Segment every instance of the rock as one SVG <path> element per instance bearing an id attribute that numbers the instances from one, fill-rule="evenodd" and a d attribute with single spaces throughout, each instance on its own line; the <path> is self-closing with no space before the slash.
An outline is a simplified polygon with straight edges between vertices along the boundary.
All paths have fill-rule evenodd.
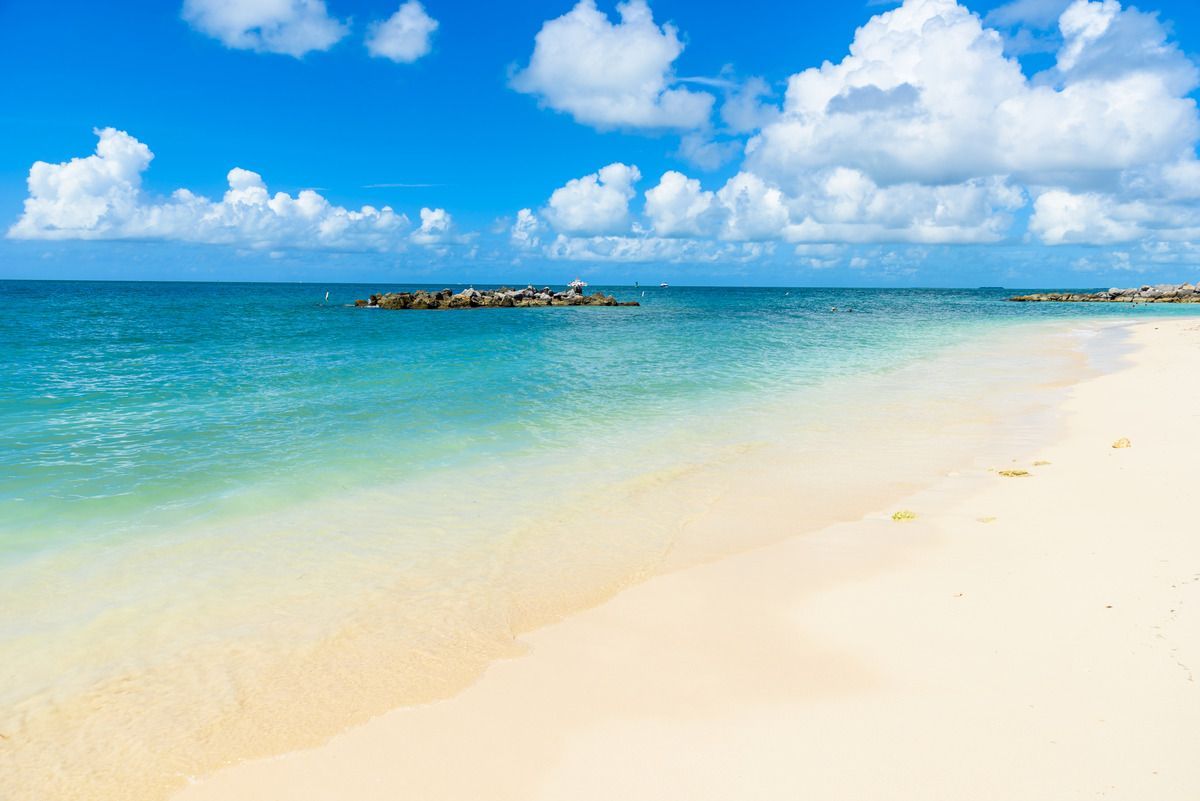
<path id="1" fill-rule="evenodd" d="M 411 307 L 413 299 L 413 295 L 406 293 L 389 293 L 378 296 L 377 304 L 380 308 L 389 309 L 402 309 Z"/>
<path id="2" fill-rule="evenodd" d="M 378 307 L 388 309 L 458 309 L 483 307 L 506 308 L 519 307 L 523 308 L 553 306 L 639 306 L 637 301 L 619 301 L 614 297 L 597 291 L 590 295 L 584 295 L 578 287 L 570 287 L 564 292 L 553 292 L 548 286 L 539 291 L 530 284 L 523 289 L 504 288 L 481 291 L 472 287 L 455 294 L 449 289 L 371 295 L 369 299 L 357 301 L 356 307 Z"/>
<path id="3" fill-rule="evenodd" d="M 1009 301 L 1022 302 L 1131 302 L 1154 303 L 1200 303 L 1200 287 L 1187 283 L 1178 285 L 1162 284 L 1154 286 L 1144 285 L 1138 288 L 1111 288 L 1105 291 L 1090 293 L 1070 293 L 1052 292 L 1010 297 Z"/>

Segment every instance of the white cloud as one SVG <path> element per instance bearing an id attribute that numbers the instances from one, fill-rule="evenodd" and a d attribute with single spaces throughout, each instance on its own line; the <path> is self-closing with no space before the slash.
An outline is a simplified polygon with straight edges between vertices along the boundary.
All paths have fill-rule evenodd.
<path id="1" fill-rule="evenodd" d="M 1111 27 L 1121 9 L 1120 3 L 1115 0 L 1102 0 L 1098 2 L 1084 2 L 1074 3 L 1064 11 L 1058 24 L 1064 40 L 1057 57 L 1057 66 L 1064 71 L 1069 71 L 1078 61 L 1086 49 L 1102 37 Z"/>
<path id="2" fill-rule="evenodd" d="M 1048 14 L 1059 11 L 1055 66 L 1031 78 L 1005 53 L 1000 34 L 953 0 L 908 0 L 898 8 L 878 15 L 857 31 L 846 58 L 792 75 L 781 109 L 770 109 L 766 83 L 750 81 L 736 93 L 726 114 L 731 131 L 762 125 L 750 142 L 741 169 L 722 186 L 708 187 L 681 172 L 669 171 L 646 192 L 642 216 L 630 213 L 632 181 L 606 188 L 597 175 L 569 183 L 542 214 L 563 234 L 546 248 L 557 257 L 631 260 L 648 254 L 696 259 L 733 243 L 792 242 L 805 247 L 844 243 L 974 244 L 1021 240 L 1017 213 L 1035 199 L 1027 233 L 1047 244 L 1176 243 L 1200 239 L 1200 163 L 1195 152 L 1200 126 L 1195 102 L 1187 95 L 1198 85 L 1197 69 L 1170 39 L 1157 17 L 1109 0 L 1016 3 L 995 13 L 1010 24 L 1049 24 Z M 797 254 L 813 266 L 831 264 L 831 256 Z M 713 141 L 707 134 L 692 138 L 697 152 Z"/>
<path id="3" fill-rule="evenodd" d="M 1056 23 L 1065 9 L 1071 4 L 1072 0 L 1015 0 L 990 11 L 985 18 L 985 23 L 991 26 L 1004 27 L 1023 25 L 1043 29 Z"/>
<path id="4" fill-rule="evenodd" d="M 1132 207 L 1121 208 L 1111 198 L 1095 193 L 1075 194 L 1062 190 L 1050 190 L 1039 196 L 1035 202 L 1035 211 L 1030 223 L 1030 230 L 1048 244 L 1086 243 L 1103 244 L 1129 241 L 1140 237 L 1145 233 L 1135 217 L 1144 217 L 1144 209 L 1138 209 L 1136 215 Z"/>
<path id="5" fill-rule="evenodd" d="M 1195 82 L 1194 71 L 1173 46 L 1150 61 L 1143 56 L 1143 47 L 1163 49 L 1146 36 L 1161 36 L 1161 27 L 1133 26 L 1100 23 L 1112 6 L 1078 0 L 1064 12 L 1066 39 L 1055 83 L 1029 81 L 1016 61 L 1005 57 L 999 33 L 983 27 L 978 17 L 952 0 L 909 0 L 903 6 L 873 18 L 857 32 L 848 56 L 838 63 L 805 70 L 790 79 L 782 115 L 750 143 L 748 164 L 755 172 L 786 184 L 822 168 L 847 167 L 862 171 L 881 184 L 904 182 L 939 184 L 997 175 L 1016 175 L 1029 182 L 1059 182 L 1076 185 L 1150 163 L 1192 146 L 1199 130 L 1194 102 L 1186 97 L 1183 84 Z M 1109 58 L 1103 76 L 1092 70 L 1077 72 L 1116 33 L 1141 35 L 1140 43 L 1125 38 L 1120 52 Z"/>
<path id="6" fill-rule="evenodd" d="M 453 232 L 453 222 L 452 217 L 445 209 L 439 208 L 434 209 L 423 207 L 419 213 L 421 224 L 411 235 L 411 240 L 417 244 L 426 245 L 445 244 L 460 240 Z"/>
<path id="7" fill-rule="evenodd" d="M 705 240 L 669 238 L 650 236 L 608 236 L 574 237 L 561 234 L 546 247 L 546 255 L 552 259 L 576 261 L 640 262 L 750 262 L 773 252 L 773 243 L 721 243 Z"/>
<path id="8" fill-rule="evenodd" d="M 789 226 L 790 216 L 783 193 L 757 175 L 747 172 L 740 172 L 729 180 L 715 195 L 725 212 L 720 234 L 721 238 L 729 240 L 765 240 L 785 235 Z"/>
<path id="9" fill-rule="evenodd" d="M 714 192 L 702 190 L 699 181 L 676 171 L 667 171 L 661 178 L 659 184 L 645 192 L 645 213 L 655 233 L 661 236 L 710 236 L 719 223 L 721 211 L 717 205 Z"/>
<path id="10" fill-rule="evenodd" d="M 743 144 L 740 140 L 719 141 L 704 133 L 689 133 L 682 137 L 676 156 L 701 169 L 708 171 L 713 171 L 736 158 L 742 150 Z"/>
<path id="11" fill-rule="evenodd" d="M 747 133 L 759 130 L 777 119 L 779 112 L 778 106 L 763 100 L 771 94 L 771 88 L 763 79 L 754 77 L 734 89 L 726 97 L 721 107 L 720 117 L 732 133 Z"/>
<path id="12" fill-rule="evenodd" d="M 518 211 L 515 221 L 510 230 L 510 240 L 513 245 L 521 250 L 532 250 L 538 248 L 541 244 L 540 233 L 543 226 L 536 214 L 530 208 L 525 208 Z"/>
<path id="13" fill-rule="evenodd" d="M 1158 242 L 1200 239 L 1200 208 L 1193 204 L 1181 204 L 1155 199 L 1123 200 L 1108 193 L 1074 193 L 1054 188 L 1040 195 L 1035 202 L 1033 215 L 1030 221 L 1030 231 L 1050 245 L 1075 244 L 1112 244 L 1148 239 Z"/>
<path id="14" fill-rule="evenodd" d="M 1198 85 L 1197 67 L 1167 36 L 1167 32 L 1155 14 L 1142 12 L 1133 7 L 1122 9 L 1117 1 L 1089 2 L 1078 0 L 1065 11 L 1058 25 L 1062 41 L 1054 68 L 1036 77 L 1039 83 L 1053 82 L 1060 84 L 1091 82 L 1109 83 L 1134 74 L 1152 76 L 1160 83 L 1164 94 L 1181 98 Z"/>
<path id="15" fill-rule="evenodd" d="M 801 192 L 789 197 L 788 206 L 792 221 L 784 234 L 793 241 L 844 242 L 902 242 L 936 244 L 996 242 L 1004 238 L 1012 222 L 1012 214 L 1026 204 L 1023 190 L 1000 178 L 972 179 L 962 183 L 930 186 L 912 182 L 881 187 L 863 172 L 841 166 L 814 175 Z"/>
<path id="16" fill-rule="evenodd" d="M 518 91 L 537 96 L 543 105 L 572 115 L 578 122 L 602 129 L 623 127 L 640 128 L 694 129 L 707 126 L 714 98 L 711 94 L 676 87 L 672 65 L 684 49 L 674 25 L 657 25 L 645 0 L 629 0 L 616 6 L 621 21 L 614 23 L 596 7 L 594 0 L 582 0 L 567 14 L 544 23 L 535 40 L 534 51 L 527 67 L 514 75 L 510 84 Z"/>
<path id="17" fill-rule="evenodd" d="M 862 172 L 847 168 L 835 168 L 813 174 L 800 191 L 789 195 L 752 172 L 740 172 L 716 192 L 703 190 L 699 182 L 674 171 L 664 174 L 658 185 L 646 192 L 645 214 L 653 231 L 660 236 L 705 236 L 727 241 L 758 241 L 781 239 L 798 242 L 857 242 L 978 243 L 1002 240 L 1012 221 L 1012 213 L 1026 204 L 1022 190 L 1000 179 L 979 179 L 960 184 L 929 186 L 912 183 L 881 187 Z"/>
<path id="18" fill-rule="evenodd" d="M 383 57 L 402 63 L 411 63 L 429 53 L 432 47 L 431 39 L 440 24 L 429 16 L 419 0 L 407 0 L 389 19 L 370 24 L 365 45 L 372 56 Z"/>
<path id="19" fill-rule="evenodd" d="M 99 138 L 95 154 L 55 165 L 38 161 L 30 169 L 24 212 L 7 233 L 12 239 L 154 239 L 235 245 L 256 248 L 317 248 L 392 251 L 406 248 L 409 219 L 389 207 L 364 206 L 356 210 L 334 205 L 314 190 L 303 190 L 293 196 L 283 192 L 271 194 L 260 174 L 237 167 L 228 172 L 228 189 L 220 200 L 212 200 L 185 189 L 178 189 L 168 198 L 155 198 L 142 191 L 141 178 L 154 156 L 147 146 L 123 131 L 107 128 L 95 132 Z M 421 209 L 421 225 L 410 239 L 420 245 L 464 240 L 453 235 L 450 216 L 442 209 Z"/>
<path id="20" fill-rule="evenodd" d="M 184 0 L 182 16 L 193 28 L 216 39 L 231 48 L 284 54 L 299 57 L 311 51 L 326 51 L 347 34 L 348 25 L 329 15 L 323 0 Z"/>
<path id="21" fill-rule="evenodd" d="M 635 195 L 634 185 L 642 178 L 638 168 L 620 163 L 613 163 L 592 174 L 571 180 L 552 193 L 543 215 L 557 231 L 572 234 L 612 234 L 628 228 L 630 222 L 629 202 Z"/>

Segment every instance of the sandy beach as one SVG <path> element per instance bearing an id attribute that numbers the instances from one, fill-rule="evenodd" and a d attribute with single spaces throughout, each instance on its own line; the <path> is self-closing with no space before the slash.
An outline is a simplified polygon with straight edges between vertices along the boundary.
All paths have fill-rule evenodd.
<path id="1" fill-rule="evenodd" d="M 1200 789 L 1194 734 L 1200 721 L 1200 540 L 1189 508 L 1200 445 L 1200 321 L 1158 319 L 1128 326 L 1130 351 L 1118 368 L 1070 387 L 1054 437 L 1019 460 L 961 472 L 866 518 L 650 579 L 601 605 L 519 638 L 524 655 L 493 664 L 479 681 L 449 700 L 392 711 L 310 750 L 233 766 L 189 785 L 175 801 L 301 799 L 859 799 L 1195 799 Z M 890 516 L 903 508 L 917 519 L 896 523 Z"/>
<path id="2" fill-rule="evenodd" d="M 0 179 L 0 801 L 1200 801 L 1200 523 L 1193 508 L 1200 449 L 1200 0 L 872 0 L 865 2 L 664 3 L 659 0 L 541 0 L 516 5 L 425 0 L 175 0 L 169 3 L 0 3 L 0 63 L 7 63 L 5 166 Z"/>

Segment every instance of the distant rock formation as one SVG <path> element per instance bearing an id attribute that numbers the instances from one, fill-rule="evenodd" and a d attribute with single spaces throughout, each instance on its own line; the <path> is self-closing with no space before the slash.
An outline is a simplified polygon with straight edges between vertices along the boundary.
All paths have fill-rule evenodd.
<path id="1" fill-rule="evenodd" d="M 504 287 L 494 290 L 479 290 L 468 288 L 456 294 L 449 289 L 434 291 L 419 290 L 415 292 L 373 294 L 367 299 L 354 301 L 357 307 L 412 310 L 443 309 L 493 308 L 559 306 L 640 306 L 636 301 L 620 302 L 614 297 L 598 291 L 590 295 L 583 294 L 581 287 L 573 285 L 561 292 L 554 292 L 548 286 L 539 290 L 530 285 L 523 289 L 511 289 Z"/>
<path id="2" fill-rule="evenodd" d="M 1140 303 L 1200 303 L 1200 288 L 1189 283 L 1179 285 L 1163 284 L 1153 286 L 1145 285 L 1138 288 L 1121 289 L 1115 288 L 1095 293 L 1043 293 L 1011 297 L 1009 301 L 1024 302 L 1117 302 Z"/>

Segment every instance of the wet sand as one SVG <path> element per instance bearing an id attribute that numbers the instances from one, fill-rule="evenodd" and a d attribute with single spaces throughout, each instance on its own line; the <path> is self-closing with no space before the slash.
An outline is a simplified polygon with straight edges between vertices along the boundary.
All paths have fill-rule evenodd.
<path id="1" fill-rule="evenodd" d="M 1035 799 L 1114 798 L 1195 799 L 1200 792 L 1195 733 L 1200 722 L 1200 540 L 1192 507 L 1200 447 L 1200 321 L 1159 320 L 1131 326 L 1132 350 L 1122 368 L 1072 386 L 1061 408 L 1059 431 L 1014 460 L 964 470 L 864 518 L 649 579 L 592 609 L 519 637 L 524 655 L 494 663 L 480 680 L 450 699 L 391 711 L 312 749 L 240 764 L 193 782 L 176 801 L 351 799 L 598 799 Z M 771 526 L 786 509 L 764 505 L 769 522 L 743 516 L 736 525 Z M 914 511 L 916 520 L 895 523 L 892 513 Z M 1026 470 L 1027 476 L 1004 477 L 1001 470 Z M 1133 447 L 1112 448 L 1124 436 Z"/>

